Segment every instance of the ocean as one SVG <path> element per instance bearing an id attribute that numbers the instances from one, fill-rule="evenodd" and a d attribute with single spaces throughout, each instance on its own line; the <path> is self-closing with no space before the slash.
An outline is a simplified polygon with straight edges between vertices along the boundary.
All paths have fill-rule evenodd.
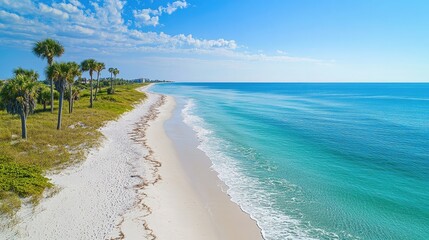
<path id="1" fill-rule="evenodd" d="M 170 83 L 153 85 L 151 91 L 175 96 L 184 122 L 194 130 L 200 142 L 198 147 L 209 157 L 220 178 L 229 188 L 228 193 L 236 203 L 256 220 L 266 240 L 306 239 L 429 239 L 429 84 L 376 83 L 372 84 L 360 83 Z"/>

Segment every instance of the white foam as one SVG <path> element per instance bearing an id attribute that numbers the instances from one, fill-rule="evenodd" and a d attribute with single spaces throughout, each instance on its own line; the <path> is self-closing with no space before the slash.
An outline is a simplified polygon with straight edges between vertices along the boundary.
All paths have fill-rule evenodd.
<path id="1" fill-rule="evenodd" d="M 218 177 L 230 188 L 226 191 L 231 197 L 232 201 L 236 203 L 256 221 L 261 229 L 265 239 L 288 239 L 292 238 L 307 239 L 316 239 L 311 237 L 309 229 L 304 229 L 300 220 L 288 216 L 271 206 L 273 201 L 270 197 L 271 193 L 264 189 L 264 185 L 257 179 L 246 175 L 237 160 L 227 155 L 224 151 L 225 147 L 230 144 L 226 141 L 217 137 L 213 131 L 209 130 L 208 124 L 200 117 L 195 114 L 197 107 L 193 99 L 189 99 L 182 111 L 183 121 L 195 131 L 200 143 L 198 148 L 206 153 L 212 162 L 212 168 L 218 173 Z M 313 233 L 317 229 L 312 229 Z M 330 232 L 329 236 L 333 236 Z"/>

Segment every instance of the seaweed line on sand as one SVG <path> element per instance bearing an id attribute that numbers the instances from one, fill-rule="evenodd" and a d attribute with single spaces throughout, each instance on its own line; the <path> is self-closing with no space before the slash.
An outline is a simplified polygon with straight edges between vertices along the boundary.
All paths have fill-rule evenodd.
<path id="1" fill-rule="evenodd" d="M 149 163 L 149 172 L 151 173 L 144 177 L 140 175 L 133 175 L 130 177 L 138 178 L 142 180 L 142 182 L 134 186 L 134 189 L 138 196 L 138 199 L 135 204 L 132 208 L 138 207 L 146 214 L 140 217 L 142 218 L 146 217 L 152 213 L 152 211 L 150 207 L 144 203 L 144 199 L 148 196 L 142 191 L 148 186 L 151 185 L 155 185 L 159 181 L 163 179 L 159 173 L 159 168 L 162 164 L 158 161 L 154 159 L 154 152 L 148 144 L 146 136 L 146 132 L 151 122 L 157 118 L 159 114 L 159 108 L 165 104 L 166 100 L 166 96 L 162 95 L 155 103 L 151 105 L 147 114 L 141 118 L 141 120 L 135 124 L 136 126 L 130 134 L 130 138 L 136 142 L 141 144 L 147 149 L 148 153 L 144 158 L 145 162 Z M 144 221 L 143 226 L 148 235 L 148 239 L 155 240 L 157 238 L 152 229 L 148 225 L 147 221 L 140 219 Z M 121 229 L 121 226 L 125 220 L 123 215 L 121 220 L 117 227 L 119 230 L 119 238 L 111 238 L 114 239 L 124 239 L 125 235 Z"/>

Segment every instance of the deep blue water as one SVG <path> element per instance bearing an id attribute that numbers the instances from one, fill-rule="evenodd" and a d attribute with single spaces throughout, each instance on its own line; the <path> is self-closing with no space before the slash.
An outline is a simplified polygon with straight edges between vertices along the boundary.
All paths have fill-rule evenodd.
<path id="1" fill-rule="evenodd" d="M 174 83 L 156 85 L 150 90 L 175 96 L 183 105 L 182 115 L 185 122 L 192 126 L 201 142 L 199 147 L 209 156 L 221 179 L 230 187 L 229 193 L 236 202 L 258 222 L 266 239 L 429 239 L 429 84 L 341 84 L 261 83 Z"/>

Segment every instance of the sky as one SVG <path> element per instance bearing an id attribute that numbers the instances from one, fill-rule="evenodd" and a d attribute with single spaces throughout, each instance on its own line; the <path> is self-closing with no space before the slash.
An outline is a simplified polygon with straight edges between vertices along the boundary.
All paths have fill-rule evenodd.
<path id="1" fill-rule="evenodd" d="M 10 78 L 14 68 L 21 67 L 38 71 L 43 78 L 46 61 L 35 56 L 32 51 L 35 42 L 48 38 L 58 40 L 65 48 L 65 54 L 55 61 L 75 61 L 79 63 L 84 59 L 92 58 L 105 63 L 107 68 L 116 66 L 120 71 L 119 77 L 130 79 L 140 78 L 200 82 L 204 81 L 287 82 L 429 82 L 429 1 L 423 0 L 229 0 L 0 0 L 0 79 Z M 104 77 L 109 75 L 105 70 Z"/>

